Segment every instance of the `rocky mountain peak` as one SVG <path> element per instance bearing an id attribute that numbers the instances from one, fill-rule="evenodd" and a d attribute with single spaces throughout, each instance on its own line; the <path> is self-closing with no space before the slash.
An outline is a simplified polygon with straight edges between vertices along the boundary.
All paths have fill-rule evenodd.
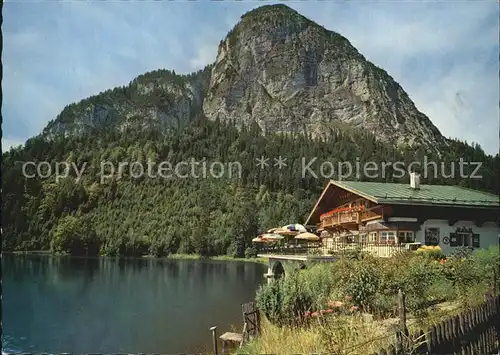
<path id="1" fill-rule="evenodd" d="M 329 127 L 341 124 L 370 131 L 382 140 L 402 144 L 436 147 L 447 142 L 428 118 L 420 112 L 398 83 L 384 71 L 371 63 L 339 33 L 327 30 L 285 5 L 267 5 L 248 11 L 220 43 L 215 63 L 196 73 L 184 76 L 165 70 L 145 74 L 132 81 L 129 86 L 108 91 L 69 107 L 48 128 L 47 132 L 78 133 L 82 131 L 81 122 L 96 122 L 103 125 L 114 124 L 120 129 L 143 117 L 143 125 L 173 122 L 178 125 L 192 117 L 201 114 L 209 118 L 238 124 L 257 122 L 264 132 L 271 131 L 293 132 L 306 131 L 317 137 L 328 133 Z"/>
<path id="2" fill-rule="evenodd" d="M 339 121 L 345 122 L 352 126 L 367 129 L 383 140 L 406 144 L 422 144 L 428 146 L 446 142 L 441 134 L 426 116 L 419 112 L 402 88 L 385 72 L 366 60 L 346 38 L 335 32 L 327 30 L 285 5 L 271 5 L 257 8 L 245 14 L 220 45 L 216 61 L 212 69 L 210 86 L 202 108 L 207 117 L 239 121 L 256 121 L 264 131 L 270 130 L 291 132 L 305 129 L 316 136 L 328 131 L 327 127 Z"/>

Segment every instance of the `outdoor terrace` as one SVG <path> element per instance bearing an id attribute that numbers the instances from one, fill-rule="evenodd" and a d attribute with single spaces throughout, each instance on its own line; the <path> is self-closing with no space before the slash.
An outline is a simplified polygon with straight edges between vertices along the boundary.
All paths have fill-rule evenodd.
<path id="1" fill-rule="evenodd" d="M 274 255 L 311 257 L 318 256 L 341 256 L 348 253 L 365 252 L 377 257 L 390 257 L 402 252 L 415 250 L 419 245 L 419 243 L 385 243 L 351 242 L 341 241 L 323 240 L 323 243 L 311 243 L 307 245 L 296 245 L 287 243 L 272 245 L 262 245 L 257 247 L 257 251 L 260 256 Z"/>

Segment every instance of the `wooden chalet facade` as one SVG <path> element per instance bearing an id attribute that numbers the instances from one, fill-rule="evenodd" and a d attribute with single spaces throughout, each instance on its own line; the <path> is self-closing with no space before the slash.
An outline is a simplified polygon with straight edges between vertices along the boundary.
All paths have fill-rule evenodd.
<path id="1" fill-rule="evenodd" d="M 306 222 L 307 226 L 315 228 L 322 235 L 322 249 L 325 254 L 332 254 L 343 250 L 360 247 L 379 256 L 391 256 L 396 250 L 416 248 L 420 245 L 439 245 L 446 255 L 458 247 L 486 248 L 492 245 L 499 245 L 500 229 L 499 225 L 500 209 L 499 196 L 456 186 L 432 185 L 419 185 L 419 176 L 412 174 L 410 184 L 405 184 L 347 181 L 330 181 L 322 193 Z"/>

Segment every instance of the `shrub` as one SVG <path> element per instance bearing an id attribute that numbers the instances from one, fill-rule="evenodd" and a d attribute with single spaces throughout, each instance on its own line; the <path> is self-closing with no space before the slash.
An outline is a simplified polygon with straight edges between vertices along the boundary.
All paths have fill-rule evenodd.
<path id="1" fill-rule="evenodd" d="M 432 260 L 438 260 L 444 258 L 445 256 L 440 247 L 438 246 L 431 246 L 423 245 L 423 246 L 416 250 L 415 254 Z"/>
<path id="2" fill-rule="evenodd" d="M 304 285 L 300 280 L 297 272 L 293 272 L 283 279 L 279 279 L 261 287 L 257 292 L 256 301 L 258 307 L 272 323 L 280 325 L 290 325 L 297 324 L 304 313 L 311 308 L 312 301 Z"/>
<path id="3" fill-rule="evenodd" d="M 374 297 L 372 304 L 372 313 L 378 314 L 378 315 L 391 317 L 397 315 L 397 302 L 395 293 L 390 294 L 386 293 L 377 293 Z"/>
<path id="4" fill-rule="evenodd" d="M 389 258 L 375 258 L 367 255 L 360 259 L 342 258 L 333 263 L 314 264 L 306 269 L 290 273 L 283 279 L 264 286 L 258 291 L 257 298 L 258 307 L 273 323 L 290 325 L 299 322 L 306 311 L 316 313 L 331 307 L 329 301 L 341 301 L 345 307 L 355 306 L 363 307 L 365 311 L 387 316 L 395 311 L 397 291 L 402 288 L 406 295 L 406 304 L 409 311 L 420 320 L 426 315 L 431 306 L 439 302 L 461 300 L 463 305 L 468 306 L 483 300 L 482 296 L 488 289 L 493 271 L 500 269 L 500 253 L 493 247 L 487 250 L 478 250 L 464 258 L 453 257 L 436 260 L 441 251 L 437 248 L 425 248 L 421 253 L 405 253 Z"/>
<path id="5" fill-rule="evenodd" d="M 311 295 L 308 291 L 306 284 L 299 278 L 298 272 L 292 272 L 285 280 L 282 285 L 283 294 L 282 299 L 281 315 L 282 323 L 292 325 L 298 323 L 303 314 L 308 310 L 311 309 L 312 303 Z"/>
<path id="6" fill-rule="evenodd" d="M 346 259 L 356 260 L 360 260 L 364 258 L 367 254 L 365 251 L 364 253 L 360 247 L 356 247 L 355 249 L 348 249 L 344 251 L 344 254 L 343 254 Z"/>
<path id="7" fill-rule="evenodd" d="M 281 323 L 281 308 L 283 293 L 282 287 L 284 280 L 280 279 L 265 285 L 261 286 L 257 292 L 256 297 L 256 302 L 259 310 L 263 312 L 266 317 L 273 323 Z"/>
<path id="8" fill-rule="evenodd" d="M 316 311 L 326 307 L 328 301 L 331 299 L 331 295 L 333 291 L 337 286 L 339 282 L 339 273 L 336 267 L 336 263 L 334 264 L 316 264 L 305 270 L 298 273 L 299 278 L 302 284 L 304 284 L 304 290 L 307 292 L 311 299 L 311 310 Z"/>
<path id="9" fill-rule="evenodd" d="M 380 274 L 377 270 L 376 263 L 372 262 L 368 259 L 365 261 L 358 261 L 352 262 L 351 268 L 347 276 L 343 281 L 344 285 L 344 289 L 347 295 L 351 296 L 354 304 L 369 310 L 373 304 L 374 297 L 378 290 L 380 278 Z"/>
<path id="10" fill-rule="evenodd" d="M 469 247 L 457 247 L 450 255 L 451 258 L 460 259 L 462 259 L 470 257 L 473 251 L 473 249 Z"/>
<path id="11" fill-rule="evenodd" d="M 481 295 L 488 291 L 491 284 L 493 273 L 500 269 L 500 253 L 496 247 L 491 247 L 488 249 L 480 249 L 473 252 L 464 254 L 463 252 L 457 253 L 451 256 L 443 266 L 443 272 L 451 283 L 456 291 L 458 298 L 464 306 L 470 306 L 476 304 L 478 300 L 482 300 Z"/>
<path id="12" fill-rule="evenodd" d="M 69 215 L 60 219 L 58 223 L 51 234 L 51 250 L 56 253 L 60 254 L 83 255 L 97 255 L 100 248 L 100 242 L 96 236 L 95 231 L 89 221 L 79 217 Z"/>
<path id="13" fill-rule="evenodd" d="M 332 264 L 315 264 L 309 269 L 296 271 L 290 273 L 283 279 L 276 280 L 269 284 L 261 287 L 257 293 L 256 301 L 259 309 L 266 315 L 270 321 L 276 324 L 285 324 L 290 325 L 300 323 L 302 317 L 306 311 L 318 311 L 326 307 L 333 289 L 338 285 L 338 277 Z"/>
<path id="14" fill-rule="evenodd" d="M 245 250 L 245 258 L 253 258 L 257 257 L 258 251 L 257 253 L 257 248 L 254 246 L 250 246 L 252 247 L 247 247 Z"/>
<path id="15" fill-rule="evenodd" d="M 497 276 L 497 282 L 500 277 L 500 249 L 496 246 L 491 246 L 487 249 L 479 249 L 474 251 L 471 255 L 473 262 L 477 269 L 478 277 L 486 281 L 491 281 L 494 271 Z"/>
<path id="16" fill-rule="evenodd" d="M 165 257 L 169 255 L 169 249 L 167 245 L 163 242 L 162 241 L 154 240 L 150 245 L 148 249 L 149 254 L 156 257 Z"/>
<path id="17" fill-rule="evenodd" d="M 417 257 L 409 260 L 408 264 L 402 269 L 398 279 L 398 282 L 406 295 L 406 302 L 408 310 L 413 313 L 418 317 L 421 317 L 425 315 L 428 307 L 434 300 L 431 294 L 430 289 L 432 285 L 443 282 L 446 278 L 442 272 L 442 266 L 435 260 Z"/>

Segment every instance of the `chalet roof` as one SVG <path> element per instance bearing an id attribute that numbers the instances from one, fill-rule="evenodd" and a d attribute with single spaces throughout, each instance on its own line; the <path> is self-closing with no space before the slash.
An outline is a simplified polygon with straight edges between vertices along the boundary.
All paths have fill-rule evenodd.
<path id="1" fill-rule="evenodd" d="M 472 207 L 500 207 L 500 200 L 498 195 L 488 193 L 458 186 L 444 185 L 420 185 L 419 189 L 412 189 L 409 184 L 350 181 L 331 181 L 331 183 L 337 186 L 373 201 L 379 204 L 414 204 L 437 205 L 465 206 Z"/>
<path id="2" fill-rule="evenodd" d="M 320 203 L 322 199 L 328 195 L 328 191 L 336 187 L 348 191 L 373 202 L 377 204 L 394 205 L 419 205 L 445 207 L 466 208 L 477 208 L 496 209 L 500 208 L 500 200 L 499 196 L 493 194 L 458 186 L 444 185 L 429 185 L 421 184 L 419 189 L 412 189 L 409 184 L 397 183 L 368 182 L 354 181 L 337 181 L 331 180 L 324 190 L 310 214 L 306 222 L 307 225 L 313 220 L 319 218 Z"/>

